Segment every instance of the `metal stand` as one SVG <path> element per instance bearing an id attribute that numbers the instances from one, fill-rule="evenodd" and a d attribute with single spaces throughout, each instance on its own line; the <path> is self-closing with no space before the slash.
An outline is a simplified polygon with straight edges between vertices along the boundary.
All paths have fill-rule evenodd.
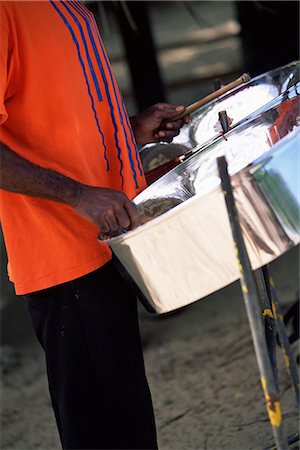
<path id="1" fill-rule="evenodd" d="M 284 323 L 283 316 L 279 302 L 273 279 L 270 273 L 270 269 L 268 265 L 258 270 L 260 270 L 264 279 L 265 285 L 266 286 L 269 304 L 274 318 L 275 324 L 275 329 L 278 334 L 281 350 L 283 354 L 284 360 L 285 365 L 290 376 L 291 383 L 295 394 L 295 398 L 297 407 L 299 407 L 299 382 L 296 364 L 289 342 Z"/>
<path id="2" fill-rule="evenodd" d="M 272 309 L 268 286 L 266 285 L 265 280 L 262 269 L 258 269 L 253 273 L 256 281 L 258 296 L 260 301 L 260 305 L 262 310 L 262 316 L 264 320 L 265 332 L 267 346 L 272 369 L 277 390 L 278 388 L 277 370 L 276 347 L 276 329 L 274 315 Z"/>
<path id="3" fill-rule="evenodd" d="M 240 281 L 258 365 L 267 409 L 274 436 L 277 450 L 288 450 L 288 443 L 291 439 L 285 437 L 282 421 L 281 406 L 279 396 L 277 378 L 275 324 L 283 351 L 286 365 L 290 373 L 297 400 L 299 402 L 299 389 L 296 368 L 291 351 L 279 307 L 275 289 L 267 267 L 260 269 L 253 274 L 243 236 L 234 199 L 230 178 L 228 173 L 226 160 L 224 156 L 217 159 L 219 172 L 235 246 L 237 261 L 240 271 Z M 263 325 L 262 314 L 265 321 Z"/>

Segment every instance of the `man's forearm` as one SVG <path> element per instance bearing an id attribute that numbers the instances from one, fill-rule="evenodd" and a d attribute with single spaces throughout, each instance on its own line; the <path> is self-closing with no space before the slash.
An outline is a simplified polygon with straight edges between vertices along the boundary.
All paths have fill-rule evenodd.
<path id="1" fill-rule="evenodd" d="M 124 193 L 111 189 L 99 187 L 94 187 L 81 184 L 61 174 L 51 170 L 43 168 L 31 163 L 14 152 L 2 144 L 0 144 L 1 160 L 1 165 L 0 188 L 8 191 L 46 199 L 61 202 L 73 207 L 76 212 L 84 218 L 97 225 L 100 231 L 104 233 L 114 232 L 120 229 L 134 228 L 141 224 L 141 220 L 140 215 L 136 207 L 127 197 Z"/>
<path id="2" fill-rule="evenodd" d="M 61 202 L 72 206 L 76 206 L 81 192 L 82 185 L 71 179 L 61 174 L 51 170 L 43 168 L 32 163 L 21 157 L 1 143 L 0 145 L 1 159 L 1 165 L 0 188 L 12 192 L 38 197 Z"/>

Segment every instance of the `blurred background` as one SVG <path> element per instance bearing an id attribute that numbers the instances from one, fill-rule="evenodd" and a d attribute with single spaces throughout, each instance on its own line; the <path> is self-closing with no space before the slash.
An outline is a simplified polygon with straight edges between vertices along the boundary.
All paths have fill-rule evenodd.
<path id="1" fill-rule="evenodd" d="M 299 58 L 299 1 L 221 1 L 94 1 L 85 3 L 95 16 L 129 113 L 133 115 L 151 104 L 161 101 L 187 105 L 211 93 L 214 80 L 219 79 L 226 84 L 248 71 L 252 77 Z M 154 317 L 140 309 L 141 328 L 149 379 L 154 398 L 160 446 L 166 450 L 206 448 L 244 449 L 260 448 L 273 438 L 265 415 L 252 345 L 239 286 L 235 284 L 177 313 L 163 317 Z M 1 449 L 60 448 L 47 392 L 42 353 L 33 336 L 23 301 L 15 296 L 6 274 L 6 253 L 1 235 L 1 332 L 2 406 Z M 283 304 L 287 306 L 295 300 L 299 286 L 299 250 L 294 250 L 273 264 Z M 288 411 L 288 428 L 293 432 L 297 422 L 297 414 L 286 393 L 285 400 Z M 287 378 L 282 378 L 285 393 L 289 390 Z M 238 340 L 243 342 L 242 346 L 232 351 Z"/>
<path id="2" fill-rule="evenodd" d="M 97 18 L 107 50 L 126 102 L 130 115 L 156 102 L 165 100 L 170 102 L 187 104 L 196 100 L 210 92 L 213 78 L 220 78 L 227 83 L 246 70 L 252 77 L 298 58 L 299 50 L 298 37 L 299 5 L 297 1 L 144 1 L 114 2 L 87 2 Z"/>

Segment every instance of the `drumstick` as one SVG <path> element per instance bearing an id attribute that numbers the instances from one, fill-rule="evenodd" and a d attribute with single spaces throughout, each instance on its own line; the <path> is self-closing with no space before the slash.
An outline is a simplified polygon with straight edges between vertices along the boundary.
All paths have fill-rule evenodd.
<path id="1" fill-rule="evenodd" d="M 213 92 L 207 96 L 200 100 L 186 107 L 185 111 L 184 111 L 176 116 L 166 120 L 165 122 L 169 122 L 178 120 L 190 114 L 202 106 L 217 98 L 232 89 L 242 84 L 247 82 L 251 79 L 248 73 L 244 73 L 243 75 L 234 81 Z"/>

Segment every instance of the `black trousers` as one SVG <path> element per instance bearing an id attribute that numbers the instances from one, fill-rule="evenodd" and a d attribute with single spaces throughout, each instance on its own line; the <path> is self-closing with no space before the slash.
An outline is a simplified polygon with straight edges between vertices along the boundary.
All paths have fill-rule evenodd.
<path id="1" fill-rule="evenodd" d="M 100 269 L 86 276 L 55 287 L 27 295 L 29 311 L 36 334 L 45 351 L 50 394 L 63 448 L 68 449 L 157 449 L 153 407 L 145 373 L 138 323 L 136 299 L 111 262 Z"/>

